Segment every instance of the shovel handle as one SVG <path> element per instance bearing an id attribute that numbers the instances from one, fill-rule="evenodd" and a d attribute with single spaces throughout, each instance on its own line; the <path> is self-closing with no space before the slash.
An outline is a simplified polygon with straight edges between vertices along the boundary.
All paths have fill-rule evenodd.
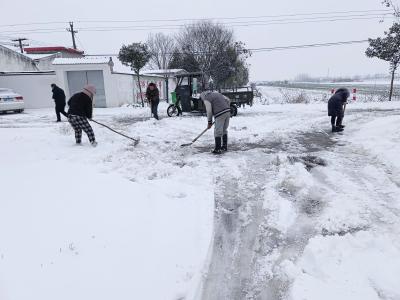
<path id="1" fill-rule="evenodd" d="M 195 142 L 210 129 L 208 128 L 204 129 L 192 142 L 193 143 Z M 213 125 L 215 124 L 215 120 L 212 124 Z"/>

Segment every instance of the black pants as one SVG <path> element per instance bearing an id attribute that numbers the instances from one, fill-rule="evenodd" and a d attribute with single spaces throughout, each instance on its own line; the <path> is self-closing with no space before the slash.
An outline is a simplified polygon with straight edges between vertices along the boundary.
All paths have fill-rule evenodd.
<path id="1" fill-rule="evenodd" d="M 343 115 L 339 115 L 341 116 L 331 116 L 331 122 L 332 126 L 338 126 L 342 125 Z"/>
<path id="2" fill-rule="evenodd" d="M 68 116 L 66 112 L 65 111 L 65 105 L 67 104 L 56 104 L 55 111 L 56 111 L 57 121 L 61 121 L 61 116 L 60 114 L 64 115 L 67 119 L 68 117 Z"/>
<path id="3" fill-rule="evenodd" d="M 158 120 L 159 119 L 158 114 L 158 109 L 159 101 L 152 101 L 151 104 L 151 113 L 153 114 L 154 118 Z"/>

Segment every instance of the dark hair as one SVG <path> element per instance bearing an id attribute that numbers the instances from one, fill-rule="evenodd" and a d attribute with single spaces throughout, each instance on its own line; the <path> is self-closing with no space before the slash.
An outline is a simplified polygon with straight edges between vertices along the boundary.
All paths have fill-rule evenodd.
<path id="1" fill-rule="evenodd" d="M 51 86 L 52 87 L 54 88 L 56 85 L 55 83 L 52 83 Z"/>
<path id="2" fill-rule="evenodd" d="M 157 85 L 155 83 L 151 82 L 151 84 L 150 82 L 148 86 L 151 87 L 149 86 L 157 87 Z"/>

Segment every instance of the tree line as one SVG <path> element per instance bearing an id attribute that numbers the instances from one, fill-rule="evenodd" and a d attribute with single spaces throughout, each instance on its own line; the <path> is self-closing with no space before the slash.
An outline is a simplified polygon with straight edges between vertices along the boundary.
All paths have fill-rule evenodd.
<path id="1" fill-rule="evenodd" d="M 233 31 L 220 24 L 209 21 L 201 21 L 193 24 L 186 25 L 175 35 L 169 35 L 162 33 L 150 34 L 145 43 L 134 43 L 127 45 L 123 45 L 120 50 L 118 58 L 125 65 L 129 66 L 135 73 L 139 79 L 140 70 L 147 65 L 155 69 L 183 69 L 189 72 L 202 72 L 215 89 L 227 87 L 243 86 L 247 84 L 249 80 L 249 66 L 246 61 L 251 54 L 246 48 L 244 43 L 236 40 Z"/>

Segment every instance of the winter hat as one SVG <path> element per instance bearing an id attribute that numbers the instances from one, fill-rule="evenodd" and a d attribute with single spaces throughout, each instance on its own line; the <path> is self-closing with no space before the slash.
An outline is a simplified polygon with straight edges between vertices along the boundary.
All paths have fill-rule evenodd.
<path id="1" fill-rule="evenodd" d="M 203 92 L 200 94 L 200 100 L 201 98 L 204 102 L 205 101 L 208 95 L 212 93 L 213 92 L 208 90 Z"/>
<path id="2" fill-rule="evenodd" d="M 337 94 L 341 94 L 344 99 L 348 99 L 346 98 L 350 97 L 350 93 L 348 89 L 346 88 L 340 88 L 334 93 Z"/>
<path id="3" fill-rule="evenodd" d="M 83 93 L 84 93 L 90 97 L 93 97 L 95 93 L 96 95 L 96 90 L 95 86 L 91 84 L 88 84 L 84 86 Z"/>

